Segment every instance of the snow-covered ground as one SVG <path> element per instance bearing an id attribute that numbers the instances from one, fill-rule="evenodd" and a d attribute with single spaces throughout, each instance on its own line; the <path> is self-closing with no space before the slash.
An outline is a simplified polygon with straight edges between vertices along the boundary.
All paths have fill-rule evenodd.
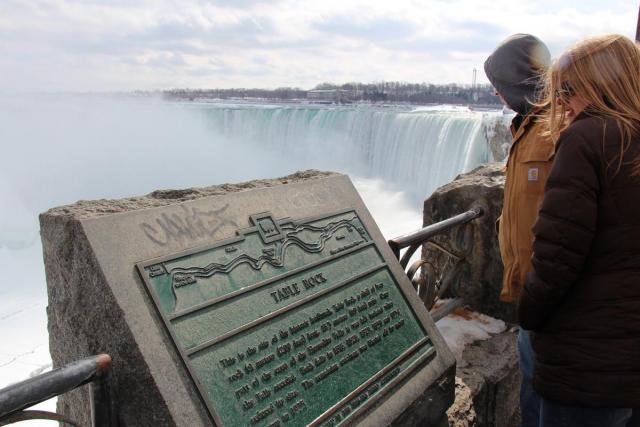
<path id="1" fill-rule="evenodd" d="M 0 288 L 0 388 L 25 379 L 43 372 L 51 367 L 51 359 L 49 353 L 46 312 L 47 298 L 40 242 L 34 242 L 31 246 L 13 249 L 6 247 L 0 247 L 0 267 L 5 273 L 4 282 Z M 32 409 L 55 411 L 55 398 L 36 406 Z M 23 426 L 54 426 L 54 421 L 30 421 L 19 424 Z"/>
<path id="2" fill-rule="evenodd" d="M 447 316 L 439 320 L 436 324 L 442 335 L 455 356 L 459 366 L 462 366 L 462 353 L 466 346 L 476 341 L 488 339 L 493 335 L 506 331 L 506 325 L 504 321 L 476 312 L 463 308 L 458 308 Z M 445 299 L 440 302 L 444 303 Z"/>

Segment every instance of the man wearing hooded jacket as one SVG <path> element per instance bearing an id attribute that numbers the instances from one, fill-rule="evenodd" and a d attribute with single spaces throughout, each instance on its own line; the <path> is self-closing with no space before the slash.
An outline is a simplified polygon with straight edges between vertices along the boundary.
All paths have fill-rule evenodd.
<path id="1" fill-rule="evenodd" d="M 484 64 L 485 73 L 503 102 L 516 113 L 511 125 L 513 138 L 507 161 L 503 211 L 499 221 L 498 237 L 504 269 L 503 283 L 500 300 L 512 303 L 517 302 L 527 274 L 532 268 L 531 261 L 533 237 L 532 231 L 544 193 L 544 185 L 551 168 L 554 149 L 553 141 L 542 135 L 543 126 L 533 105 L 540 80 L 550 61 L 550 55 L 546 46 L 536 37 L 526 34 L 515 34 L 503 41 L 488 58 Z M 522 427 L 538 427 L 540 399 L 532 386 L 534 358 L 528 331 L 521 330 L 518 335 L 518 352 L 522 381 L 520 398 Z"/>

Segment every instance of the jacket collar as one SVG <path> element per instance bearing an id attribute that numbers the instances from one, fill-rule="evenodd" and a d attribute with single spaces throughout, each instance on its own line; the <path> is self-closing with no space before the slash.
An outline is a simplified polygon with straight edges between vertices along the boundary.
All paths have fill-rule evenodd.
<path id="1" fill-rule="evenodd" d="M 512 143 L 509 149 L 509 154 L 510 156 L 518 142 L 530 127 L 535 123 L 535 119 L 542 109 L 537 108 L 532 110 L 524 116 L 516 115 L 512 121 L 511 127 L 511 131 L 513 136 Z M 519 125 L 516 129 L 516 127 L 519 122 Z"/>
<path id="2" fill-rule="evenodd" d="M 511 129 L 513 137 L 514 143 L 520 138 L 531 125 L 535 116 L 535 112 L 531 112 L 524 116 L 518 115 L 512 120 Z"/>
<path id="3" fill-rule="evenodd" d="M 573 122 L 575 122 L 584 119 L 588 117 L 599 116 L 598 112 L 594 110 L 589 107 L 587 107 L 581 111 L 575 118 Z"/>

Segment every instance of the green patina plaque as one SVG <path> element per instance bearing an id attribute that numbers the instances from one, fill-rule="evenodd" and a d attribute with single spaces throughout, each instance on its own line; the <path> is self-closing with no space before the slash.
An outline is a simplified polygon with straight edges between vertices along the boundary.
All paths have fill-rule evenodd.
<path id="1" fill-rule="evenodd" d="M 354 209 L 317 217 L 300 219 L 277 219 L 267 212 L 249 216 L 253 227 L 238 231 L 235 238 L 219 241 L 207 247 L 194 249 L 139 263 L 138 270 L 215 424 L 230 426 L 337 425 L 347 422 L 375 403 L 380 397 L 399 384 L 415 369 L 435 355 L 435 349 L 428 335 L 405 298 L 381 254 Z"/>

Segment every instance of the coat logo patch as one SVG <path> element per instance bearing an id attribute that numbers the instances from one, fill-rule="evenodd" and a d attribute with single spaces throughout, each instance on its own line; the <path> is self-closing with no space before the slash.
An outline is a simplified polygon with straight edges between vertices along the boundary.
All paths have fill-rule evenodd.
<path id="1" fill-rule="evenodd" d="M 538 181 L 539 179 L 539 168 L 529 168 L 528 171 L 528 181 Z"/>

